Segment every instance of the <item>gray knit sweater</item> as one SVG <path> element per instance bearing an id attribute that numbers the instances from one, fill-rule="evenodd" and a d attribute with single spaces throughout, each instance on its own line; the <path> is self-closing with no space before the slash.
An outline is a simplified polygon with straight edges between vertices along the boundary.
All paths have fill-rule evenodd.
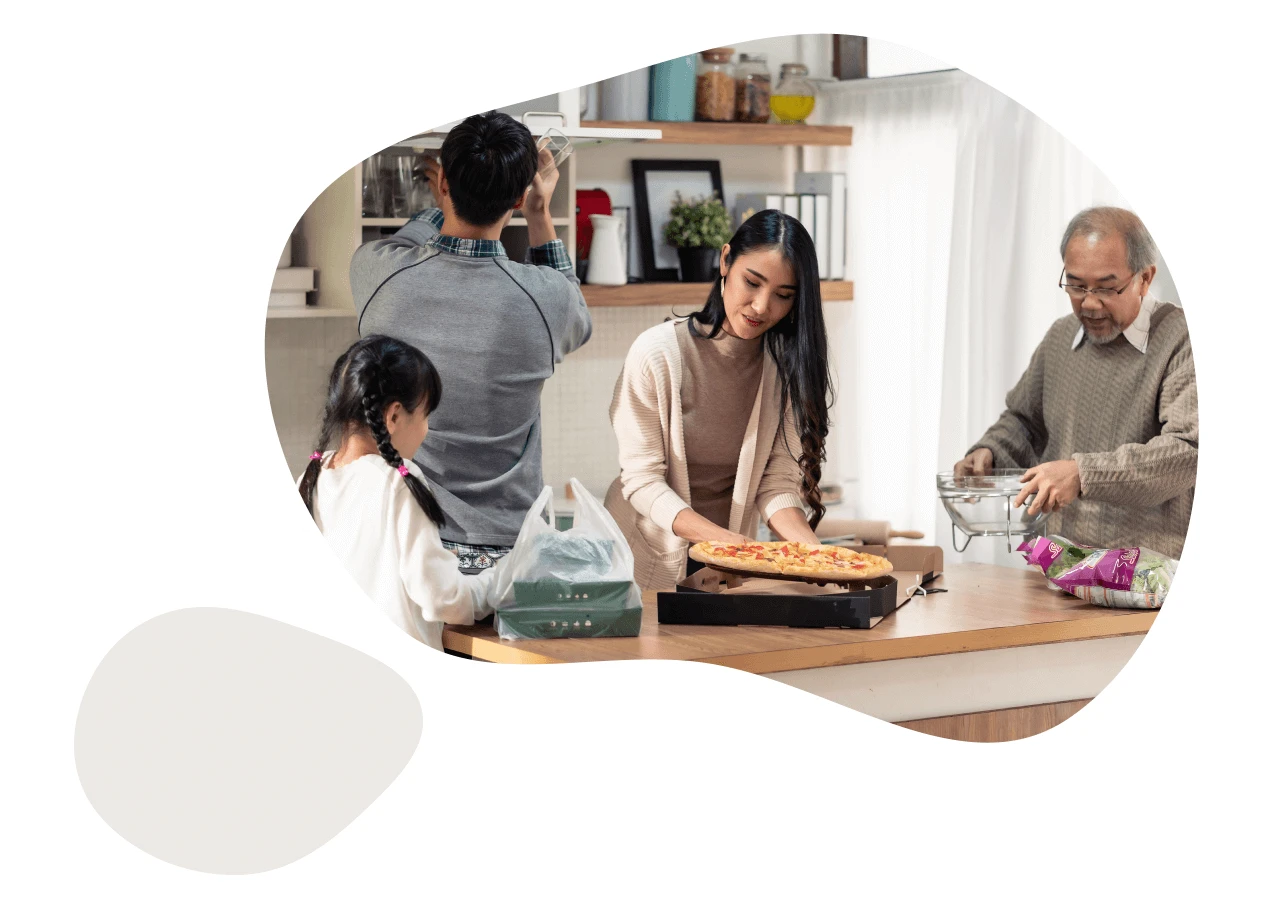
<path id="1" fill-rule="evenodd" d="M 1193 502 L 1198 452 L 1198 414 L 1195 372 L 1185 318 L 1179 306 L 1157 302 L 1152 312 L 1146 351 L 1142 353 L 1123 336 L 1103 346 L 1088 340 L 1073 348 L 1080 321 L 1071 315 L 1055 322 L 1033 355 L 1030 365 L 1006 399 L 1006 410 L 970 451 L 984 446 L 993 452 L 996 468 L 1028 467 L 1054 460 L 1075 459 L 1080 469 L 1082 495 L 1064 510 L 1050 515 L 1049 530 L 1085 545 L 1104 547 L 1146 547 L 1175 558 L 1181 555 Z"/>

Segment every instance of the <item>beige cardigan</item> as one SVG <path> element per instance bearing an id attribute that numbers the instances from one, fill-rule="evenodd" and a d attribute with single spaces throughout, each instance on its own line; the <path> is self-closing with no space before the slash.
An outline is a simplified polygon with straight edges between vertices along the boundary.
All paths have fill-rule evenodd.
<path id="1" fill-rule="evenodd" d="M 605 504 L 625 536 L 634 554 L 636 581 L 643 589 L 671 589 L 684 575 L 689 544 L 672 532 L 673 521 L 691 500 L 684 441 L 681 402 L 682 361 L 676 332 L 687 332 L 687 318 L 658 325 L 642 333 L 632 345 L 615 388 L 610 416 L 618 441 L 621 472 L 608 491 Z M 803 449 L 789 408 L 784 423 L 779 413 L 781 393 L 777 367 L 766 347 L 764 369 L 743 443 L 734 487 L 729 529 L 755 539 L 757 514 L 767 520 L 786 507 L 806 508 L 802 495 L 803 474 L 798 461 Z"/>

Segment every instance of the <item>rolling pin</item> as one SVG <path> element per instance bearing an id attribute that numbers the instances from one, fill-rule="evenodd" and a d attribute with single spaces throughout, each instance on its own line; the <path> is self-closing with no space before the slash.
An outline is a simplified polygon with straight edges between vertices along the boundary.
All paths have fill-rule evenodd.
<path id="1" fill-rule="evenodd" d="M 924 539 L 923 533 L 909 530 L 901 531 L 893 529 L 891 523 L 887 521 L 861 520 L 838 518 L 824 518 L 819 524 L 815 532 L 822 539 L 847 538 L 856 538 L 869 545 L 886 545 L 891 538 Z"/>

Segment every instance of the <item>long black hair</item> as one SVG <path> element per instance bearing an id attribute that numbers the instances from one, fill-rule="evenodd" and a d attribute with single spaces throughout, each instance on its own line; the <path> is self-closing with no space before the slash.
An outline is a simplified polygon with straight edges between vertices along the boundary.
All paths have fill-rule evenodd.
<path id="1" fill-rule="evenodd" d="M 397 401 L 408 411 L 418 409 L 425 397 L 428 414 L 439 405 L 443 387 L 438 372 L 425 354 L 411 345 L 387 336 L 371 335 L 356 342 L 336 361 L 330 375 L 328 393 L 318 442 L 299 486 L 301 498 L 314 517 L 313 498 L 325 451 L 333 440 L 341 441 L 362 429 L 368 429 L 384 460 L 400 472 L 415 499 L 433 523 L 441 527 L 445 521 L 442 509 L 432 493 L 414 474 L 403 468 L 403 460 L 393 446 L 384 418 L 386 408 Z"/>
<path id="2" fill-rule="evenodd" d="M 730 267 L 742 253 L 764 249 L 777 249 L 793 269 L 796 287 L 794 304 L 788 315 L 765 333 L 765 344 L 777 365 L 781 381 L 781 414 L 785 415 L 790 403 L 798 426 L 802 452 L 797 458 L 803 473 L 803 495 L 811 510 L 809 525 L 814 530 L 825 513 L 819 487 L 828 431 L 832 384 L 828 364 L 828 351 L 816 250 L 809 234 L 798 220 L 779 211 L 770 209 L 759 211 L 744 222 L 729 242 L 727 263 Z M 710 338 L 718 335 L 726 319 L 721 280 L 718 275 L 704 307 L 688 321 L 688 329 L 695 337 Z M 705 333 L 698 330 L 697 323 L 710 327 Z"/>

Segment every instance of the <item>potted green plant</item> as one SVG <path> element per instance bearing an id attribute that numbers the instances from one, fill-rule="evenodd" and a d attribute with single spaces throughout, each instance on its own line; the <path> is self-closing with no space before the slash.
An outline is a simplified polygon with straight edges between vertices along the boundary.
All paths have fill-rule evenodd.
<path id="1" fill-rule="evenodd" d="M 681 282 L 708 282 L 714 279 L 718 267 L 720 250 L 732 237 L 731 219 L 723 203 L 714 195 L 686 202 L 677 192 L 664 233 L 665 240 L 677 249 L 680 265 Z"/>

